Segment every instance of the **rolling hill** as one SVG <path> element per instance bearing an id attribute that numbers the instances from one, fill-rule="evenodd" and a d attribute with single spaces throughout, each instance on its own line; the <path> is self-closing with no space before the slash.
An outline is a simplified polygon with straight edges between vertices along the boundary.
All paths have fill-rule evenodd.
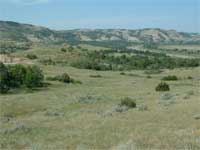
<path id="1" fill-rule="evenodd" d="M 196 33 L 188 33 L 178 32 L 174 30 L 166 30 L 155 28 L 156 29 L 151 28 L 134 30 L 122 29 L 84 29 L 68 30 L 58 31 L 49 29 L 45 27 L 31 25 L 29 24 L 24 24 L 8 21 L 0 21 L 0 40 L 22 41 L 37 42 L 63 42 L 61 41 L 70 42 L 101 42 L 118 41 L 125 42 L 144 43 L 148 42 L 153 43 L 183 43 L 200 44 L 200 34 Z"/>

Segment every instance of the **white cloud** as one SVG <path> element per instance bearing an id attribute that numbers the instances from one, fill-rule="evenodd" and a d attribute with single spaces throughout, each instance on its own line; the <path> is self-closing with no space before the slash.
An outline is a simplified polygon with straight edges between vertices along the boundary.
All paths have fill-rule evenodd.
<path id="1" fill-rule="evenodd" d="M 30 5 L 36 4 L 47 3 L 51 1 L 49 0 L 9 0 L 12 2 L 17 4 Z"/>

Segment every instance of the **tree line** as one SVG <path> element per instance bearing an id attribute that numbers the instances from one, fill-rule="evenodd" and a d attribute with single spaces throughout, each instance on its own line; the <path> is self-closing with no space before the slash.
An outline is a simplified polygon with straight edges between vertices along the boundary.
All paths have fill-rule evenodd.
<path id="1" fill-rule="evenodd" d="M 76 61 L 71 64 L 74 68 L 75 67 L 83 69 L 102 70 L 123 70 L 142 69 L 140 70 L 147 69 L 151 69 L 149 70 L 156 69 L 170 69 L 184 67 L 195 67 L 199 66 L 200 62 L 199 58 L 197 59 L 177 58 L 168 56 L 165 54 L 161 53 L 157 53 L 146 51 L 130 50 L 124 49 L 126 50 L 115 51 L 117 50 L 94 51 L 86 51 L 79 60 Z M 127 55 L 127 54 L 131 54 L 132 55 Z"/>

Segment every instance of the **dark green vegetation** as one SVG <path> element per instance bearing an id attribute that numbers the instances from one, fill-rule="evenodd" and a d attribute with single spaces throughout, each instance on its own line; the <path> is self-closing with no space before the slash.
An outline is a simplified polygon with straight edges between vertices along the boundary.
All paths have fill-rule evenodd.
<path id="1" fill-rule="evenodd" d="M 11 53 L 18 51 L 22 51 L 27 50 L 30 48 L 31 44 L 32 43 L 27 42 L 23 42 L 19 43 L 8 41 L 0 41 L 0 54 L 4 54 Z"/>
<path id="2" fill-rule="evenodd" d="M 37 55 L 32 54 L 28 54 L 25 56 L 29 59 L 32 59 L 33 60 L 38 58 Z"/>
<path id="3" fill-rule="evenodd" d="M 200 61 L 197 59 L 176 58 L 174 58 L 170 57 L 163 53 L 157 53 L 146 51 L 132 50 L 126 49 L 124 50 L 117 50 L 119 51 L 113 50 L 97 51 L 87 52 L 83 52 L 81 58 L 72 64 L 73 67 L 81 68 L 82 69 L 103 70 L 123 70 L 142 69 L 154 70 L 161 69 L 170 69 L 182 67 L 195 67 L 199 66 Z M 115 55 L 118 54 L 120 55 Z"/>
<path id="4" fill-rule="evenodd" d="M 155 89 L 157 91 L 169 91 L 170 89 L 169 85 L 167 83 L 163 82 L 162 82 L 158 84 Z"/>
<path id="5" fill-rule="evenodd" d="M 75 80 L 68 75 L 67 73 L 63 73 L 62 75 L 58 75 L 54 77 L 47 77 L 46 79 L 50 81 L 59 81 L 65 83 L 77 83 L 81 84 L 81 81 Z"/>
<path id="6" fill-rule="evenodd" d="M 162 80 L 167 81 L 174 81 L 178 80 L 178 77 L 174 75 L 168 75 L 170 76 L 166 76 L 162 78 Z"/>
<path id="7" fill-rule="evenodd" d="M 135 100 L 132 99 L 128 97 L 122 99 L 120 104 L 121 106 L 125 106 L 129 108 L 135 108 L 136 107 L 136 103 Z"/>
<path id="8" fill-rule="evenodd" d="M 0 93 L 6 93 L 12 88 L 18 88 L 24 86 L 30 88 L 40 87 L 44 84 L 42 82 L 44 77 L 42 72 L 41 69 L 36 66 L 30 66 L 26 67 L 22 65 L 18 65 L 6 66 L 2 63 L 0 63 Z"/>
<path id="9" fill-rule="evenodd" d="M 4 63 L 0 63 L 0 93 L 6 93 L 9 89 L 9 74 L 8 70 L 5 65 L 2 64 Z"/>

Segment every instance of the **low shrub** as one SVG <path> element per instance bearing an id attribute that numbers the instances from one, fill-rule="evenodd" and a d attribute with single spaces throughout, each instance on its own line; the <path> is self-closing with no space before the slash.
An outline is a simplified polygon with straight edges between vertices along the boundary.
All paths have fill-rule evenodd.
<path id="1" fill-rule="evenodd" d="M 174 75 L 168 75 L 170 76 L 166 76 L 162 78 L 162 80 L 167 81 L 174 81 L 178 80 L 178 77 Z"/>
<path id="2" fill-rule="evenodd" d="M 59 81 L 65 83 L 73 83 L 82 84 L 82 82 L 74 79 L 70 77 L 67 73 L 62 73 L 64 74 L 53 77 L 47 77 L 46 80 L 53 81 Z"/>
<path id="3" fill-rule="evenodd" d="M 33 59 L 31 60 L 36 59 L 39 58 L 34 54 L 28 54 L 25 56 L 29 59 Z"/>
<path id="4" fill-rule="evenodd" d="M 8 92 L 10 88 L 10 84 L 9 73 L 8 69 L 4 64 L 0 62 L 0 93 L 3 93 L 1 94 L 6 93 Z"/>
<path id="5" fill-rule="evenodd" d="M 135 100 L 132 99 L 128 97 L 124 98 L 121 100 L 120 106 L 127 106 L 129 108 L 135 108 L 136 106 L 136 104 Z"/>
<path id="6" fill-rule="evenodd" d="M 193 79 L 193 77 L 189 76 L 188 75 L 187 79 Z"/>
<path id="7" fill-rule="evenodd" d="M 42 86 L 42 82 L 44 78 L 44 76 L 41 69 L 39 67 L 35 66 L 30 66 L 28 67 L 27 67 L 24 81 L 24 85 L 29 88 L 40 87 Z"/>
<path id="8" fill-rule="evenodd" d="M 39 60 L 39 62 L 45 65 L 56 65 L 56 62 L 50 58 L 46 59 L 43 59 Z"/>
<path id="9" fill-rule="evenodd" d="M 148 79 L 152 78 L 152 76 L 148 75 L 147 77 Z"/>
<path id="10" fill-rule="evenodd" d="M 70 77 L 67 73 L 64 73 L 60 76 L 58 76 L 58 79 L 60 82 L 69 83 L 71 82 L 71 78 Z"/>
<path id="11" fill-rule="evenodd" d="M 91 78 L 101 78 L 103 76 L 99 75 L 90 75 Z"/>
<path id="12" fill-rule="evenodd" d="M 121 72 L 120 75 L 126 75 L 126 73 L 125 72 Z"/>
<path id="13" fill-rule="evenodd" d="M 157 91 L 169 91 L 170 89 L 169 85 L 167 83 L 163 82 L 162 82 L 158 84 L 155 89 Z"/>
<path id="14" fill-rule="evenodd" d="M 65 48 L 61 48 L 61 52 L 66 52 L 67 50 Z"/>
<path id="15" fill-rule="evenodd" d="M 24 81 L 26 75 L 27 69 L 26 67 L 20 64 L 15 65 L 7 66 L 9 71 L 9 77 L 10 87 L 15 88 L 17 88 L 24 84 L 25 79 Z"/>

